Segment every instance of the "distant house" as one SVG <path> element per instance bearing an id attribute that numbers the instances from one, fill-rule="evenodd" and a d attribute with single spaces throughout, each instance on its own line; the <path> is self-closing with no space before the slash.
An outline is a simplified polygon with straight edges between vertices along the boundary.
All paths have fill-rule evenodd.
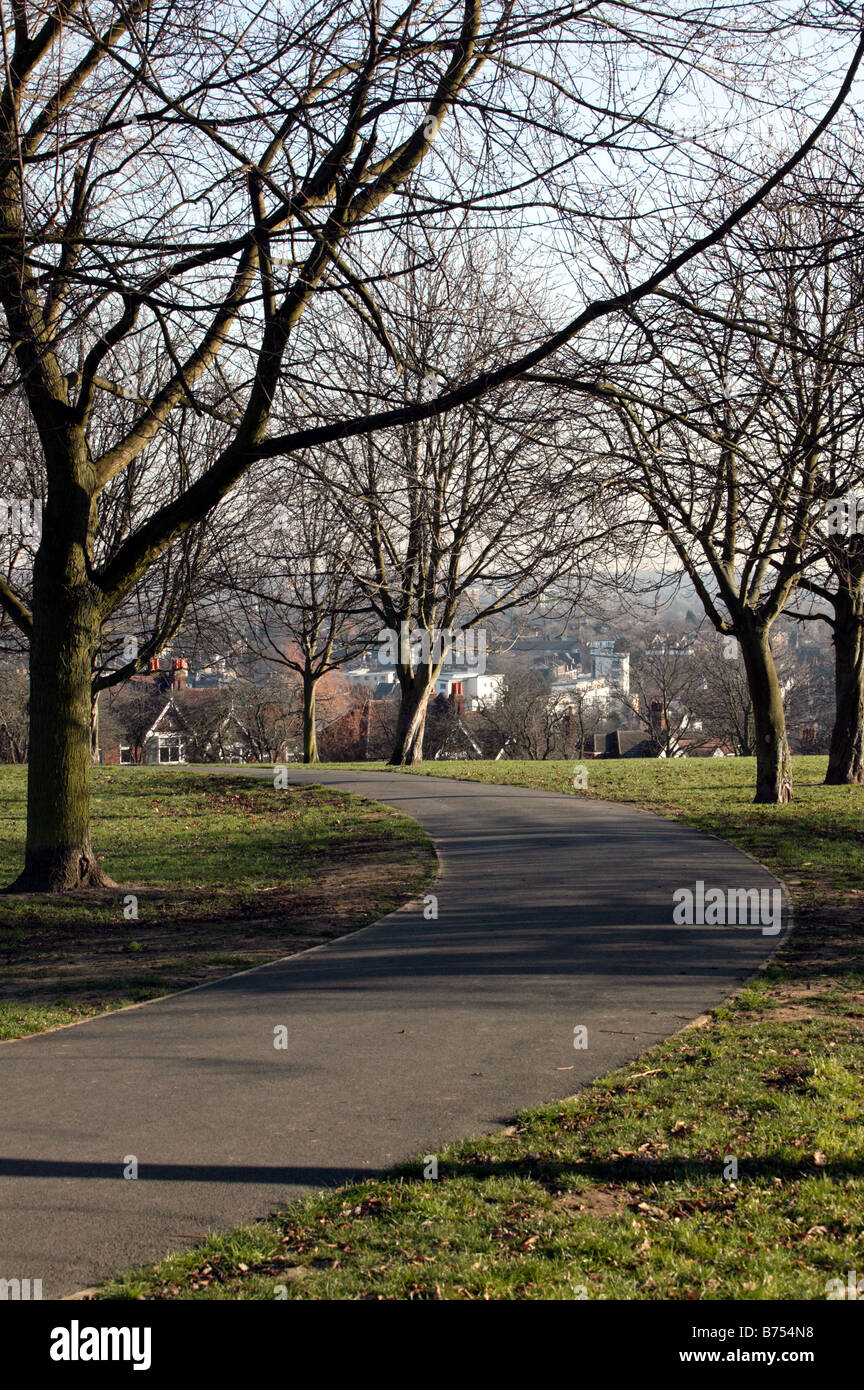
<path id="1" fill-rule="evenodd" d="M 434 754 L 434 760 L 461 760 L 482 758 L 484 754 L 482 749 L 471 734 L 462 718 L 457 718 L 447 731 L 442 742 Z"/>
<path id="2" fill-rule="evenodd" d="M 735 756 L 734 751 L 729 744 L 719 738 L 697 739 L 679 738 L 675 757 L 681 757 L 721 758 Z"/>
<path id="3" fill-rule="evenodd" d="M 454 697 L 462 697 L 462 708 L 469 711 L 474 710 L 480 704 L 496 705 L 500 699 L 503 691 L 505 678 L 503 674 L 495 673 L 473 673 L 466 669 L 444 669 L 440 674 L 434 685 L 434 694 L 445 698 Z"/>
<path id="4" fill-rule="evenodd" d="M 187 761 L 187 749 L 192 741 L 187 724 L 172 698 L 165 704 L 154 722 L 138 743 L 119 743 L 117 760 L 122 764 L 179 764 Z M 103 757 L 106 762 L 114 762 L 110 748 Z"/>
<path id="5" fill-rule="evenodd" d="M 659 752 L 657 743 L 645 733 L 644 729 L 628 730 L 616 730 L 601 736 L 605 741 L 604 756 L 608 759 L 657 757 Z"/>
<path id="6" fill-rule="evenodd" d="M 569 651 L 556 648 L 532 652 L 528 653 L 529 668 L 539 674 L 557 681 L 568 681 L 576 679 L 582 672 L 582 668 Z"/>
<path id="7" fill-rule="evenodd" d="M 675 658 L 681 656 L 691 657 L 695 655 L 695 639 L 693 635 L 686 635 L 674 636 L 670 634 L 655 633 L 647 649 L 653 654 L 661 658 Z"/>
<path id="8" fill-rule="evenodd" d="M 587 676 L 579 676 L 572 680 L 556 681 L 551 684 L 551 693 L 562 708 L 573 707 L 574 702 L 587 709 L 591 705 L 605 710 L 615 693 L 608 681 Z"/>
<path id="9" fill-rule="evenodd" d="M 734 756 L 734 751 L 728 743 L 719 738 L 691 738 L 677 737 L 670 752 L 655 738 L 649 737 L 644 729 L 625 729 L 594 736 L 595 749 L 593 755 L 608 758 L 669 758 L 678 759 L 687 757 L 714 758 Z M 602 740 L 605 744 L 604 752 L 599 755 L 599 746 Z M 586 751 L 586 756 L 593 756 L 590 747 Z"/>
<path id="10" fill-rule="evenodd" d="M 204 741 L 201 749 L 195 753 L 196 760 L 244 763 L 258 760 L 258 753 L 251 735 L 232 709 L 224 717 L 210 736 Z"/>
<path id="11" fill-rule="evenodd" d="M 607 681 L 625 696 L 629 694 L 630 682 L 630 652 L 616 651 L 614 640 L 596 640 L 589 643 L 589 650 L 591 657 L 591 676 L 594 681 Z"/>
<path id="12" fill-rule="evenodd" d="M 138 743 L 121 741 L 116 744 L 103 744 L 103 762 L 110 763 L 159 765 L 182 764 L 189 762 L 211 762 L 246 763 L 260 760 L 261 752 L 250 733 L 232 709 L 214 724 L 210 722 L 209 730 L 197 721 L 194 730 L 171 697 Z M 299 756 L 298 748 L 286 742 L 277 751 L 277 761 L 291 760 Z"/>
<path id="13" fill-rule="evenodd" d="M 600 759 L 607 756 L 606 747 L 607 734 L 602 731 L 586 733 L 584 739 L 580 738 L 579 730 L 574 723 L 572 715 L 566 713 L 564 721 L 565 756 L 577 756 L 584 759 Z"/>
<path id="14" fill-rule="evenodd" d="M 217 655 L 210 660 L 190 669 L 188 660 L 184 656 L 164 655 L 150 658 L 147 670 L 130 677 L 130 685 L 149 685 L 165 693 L 190 689 L 209 689 L 226 687 L 237 680 L 237 675 L 224 657 Z"/>
<path id="15" fill-rule="evenodd" d="M 227 659 L 220 655 L 215 655 L 209 661 L 199 664 L 190 672 L 188 683 L 191 688 L 198 689 L 222 688 L 231 684 L 237 680 L 237 673 L 228 663 Z"/>
<path id="16" fill-rule="evenodd" d="M 130 686 L 150 685 L 155 689 L 164 693 L 175 690 L 185 690 L 189 677 L 188 663 L 185 658 L 179 657 L 161 658 L 152 656 L 148 663 L 148 669 L 130 677 Z"/>
<path id="17" fill-rule="evenodd" d="M 367 666 L 363 665 L 343 672 L 345 680 L 352 686 L 356 686 L 368 693 L 371 699 L 385 698 L 387 694 L 394 694 L 397 677 L 394 669 L 380 666 Z M 380 693 L 385 686 L 390 688 Z"/>

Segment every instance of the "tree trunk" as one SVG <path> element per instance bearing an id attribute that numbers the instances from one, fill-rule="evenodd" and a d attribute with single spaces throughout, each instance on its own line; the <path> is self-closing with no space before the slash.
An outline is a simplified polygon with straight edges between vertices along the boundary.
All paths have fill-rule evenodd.
<path id="1" fill-rule="evenodd" d="M 750 714 L 745 715 L 742 730 L 738 739 L 740 755 L 748 757 L 755 756 L 756 748 L 755 734 L 752 728 L 752 710 Z"/>
<path id="2" fill-rule="evenodd" d="M 433 686 L 429 680 L 421 676 L 408 676 L 404 678 L 400 675 L 401 697 L 394 745 L 389 761 L 390 766 L 405 766 L 419 764 L 423 759 L 423 743 L 427 710 Z"/>
<path id="3" fill-rule="evenodd" d="M 101 869 L 90 845 L 90 762 L 93 659 L 101 636 L 100 593 L 89 579 L 90 556 L 97 518 L 94 498 L 79 479 L 87 470 L 86 450 L 80 431 L 56 442 L 64 460 L 72 458 L 81 469 L 57 470 L 44 515 L 42 536 L 33 567 L 33 627 L 30 644 L 30 727 L 25 868 L 9 892 L 58 892 L 90 887 L 114 886 Z"/>
<path id="4" fill-rule="evenodd" d="M 91 847 L 89 827 L 90 803 L 91 695 L 92 657 L 100 634 L 96 597 L 86 582 L 69 586 L 56 574 L 56 561 L 44 558 L 41 549 L 34 570 L 34 626 L 30 656 L 30 731 L 25 868 L 9 892 L 59 892 L 85 887 L 112 885 L 101 869 Z"/>
<path id="5" fill-rule="evenodd" d="M 316 691 L 317 682 L 310 672 L 304 670 L 303 679 L 303 760 L 304 764 L 318 763 L 319 759 L 317 740 Z"/>
<path id="6" fill-rule="evenodd" d="M 833 637 L 835 652 L 835 720 L 832 732 L 825 785 L 857 784 L 864 781 L 864 591 L 864 575 L 838 574 L 838 587 L 833 599 L 834 612 Z"/>
<path id="7" fill-rule="evenodd" d="M 788 803 L 792 798 L 792 771 L 781 692 L 767 629 L 751 619 L 743 621 L 737 633 L 746 669 L 753 708 L 757 770 L 755 803 L 774 804 Z"/>

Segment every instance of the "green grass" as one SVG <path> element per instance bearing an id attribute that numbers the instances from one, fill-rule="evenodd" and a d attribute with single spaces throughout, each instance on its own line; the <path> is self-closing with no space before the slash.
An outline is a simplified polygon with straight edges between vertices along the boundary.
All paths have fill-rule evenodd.
<path id="1" fill-rule="evenodd" d="M 101 767 L 93 769 L 92 836 L 99 860 L 119 885 L 155 887 L 167 891 L 158 908 L 166 918 L 174 915 L 178 898 L 201 915 L 245 899 L 251 903 L 259 892 L 275 886 L 289 887 L 308 882 L 316 860 L 349 850 L 361 821 L 365 840 L 417 842 L 425 837 L 413 821 L 377 806 L 377 816 L 369 816 L 356 798 L 320 789 L 290 788 L 276 793 L 267 782 L 258 784 L 228 775 Z M 26 795 L 26 769 L 0 765 L 0 881 L 10 881 L 23 865 Z M 61 899 L 42 898 L 36 903 L 20 897 L 0 899 L 0 920 L 3 924 L 41 920 L 75 921 L 112 920 L 117 899 L 104 906 L 71 894 Z"/>
<path id="2" fill-rule="evenodd" d="M 303 949 L 367 924 L 416 894 L 431 877 L 437 864 L 427 836 L 413 820 L 375 802 L 320 788 L 299 787 L 276 790 L 271 784 L 218 773 L 96 768 L 93 774 L 93 845 L 118 887 L 84 894 L 0 896 L 0 1040 L 18 1037 L 208 981 Z M 1 766 L 0 779 L 0 883 L 13 880 L 24 860 L 25 768 Z"/>
<path id="3" fill-rule="evenodd" d="M 754 805 L 755 759 L 747 758 L 659 760 L 637 759 L 588 761 L 582 764 L 587 770 L 587 790 L 573 789 L 574 762 L 453 762 L 442 773 L 440 764 L 424 764 L 417 772 L 524 786 L 627 803 L 675 818 L 734 843 L 779 872 L 798 875 L 805 894 L 810 885 L 842 891 L 864 887 L 864 787 L 823 787 L 827 759 L 815 757 L 794 757 L 795 796 L 789 807 Z"/>
<path id="4" fill-rule="evenodd" d="M 789 1081 L 788 1030 L 767 1025 L 754 1035 L 748 1021 L 737 1018 L 718 1028 L 681 1035 L 572 1100 L 532 1111 L 512 1132 L 452 1147 L 440 1154 L 438 1181 L 423 1181 L 421 1163 L 386 1181 L 370 1181 L 299 1203 L 273 1221 L 213 1239 L 202 1249 L 171 1257 L 155 1270 L 141 1271 L 103 1289 L 101 1297 L 290 1298 L 570 1299 L 577 1297 L 639 1299 L 824 1297 L 825 1281 L 860 1266 L 864 1233 L 864 1182 L 847 1154 L 861 1151 L 864 1117 L 861 1094 L 860 1035 L 846 1028 L 844 1044 L 824 1025 L 797 1028 L 793 1037 L 809 1060 Z M 738 1181 L 723 1180 L 725 1155 L 738 1156 Z"/>
<path id="5" fill-rule="evenodd" d="M 381 1180 L 370 1180 L 295 1203 L 276 1219 L 226 1234 L 104 1286 L 101 1298 L 268 1299 L 823 1299 L 827 1280 L 864 1270 L 864 954 L 861 932 L 863 788 L 823 788 L 824 759 L 795 759 L 796 801 L 789 807 L 752 806 L 753 763 L 749 759 L 589 764 L 589 793 L 649 808 L 728 838 L 785 876 L 796 903 L 796 928 L 781 953 L 726 1006 L 568 1100 L 527 1112 L 507 1129 L 439 1152 L 438 1180 L 425 1179 L 421 1160 Z M 573 763 L 499 763 L 427 764 L 416 772 L 510 782 L 573 794 Z M 730 1155 L 738 1161 L 737 1180 L 723 1176 Z"/>

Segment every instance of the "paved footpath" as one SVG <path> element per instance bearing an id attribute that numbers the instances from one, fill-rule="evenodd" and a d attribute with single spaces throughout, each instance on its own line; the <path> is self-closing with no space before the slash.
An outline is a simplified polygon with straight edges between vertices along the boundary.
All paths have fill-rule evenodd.
<path id="1" fill-rule="evenodd" d="M 366 1173 L 506 1122 L 518 1108 L 572 1094 L 582 1083 L 632 1058 L 727 996 L 778 943 L 755 927 L 673 927 L 672 892 L 685 886 L 776 887 L 776 881 L 752 860 L 719 840 L 628 807 L 518 788 L 400 774 L 291 771 L 293 778 L 372 796 L 416 818 L 431 834 L 441 861 L 437 920 L 425 920 L 421 900 L 342 940 L 202 988 L 44 1035 L 0 1045 L 0 1278 L 42 1278 L 44 1298 L 60 1298 L 128 1267 L 189 1246 L 207 1232 L 265 1216 L 294 1195 Z M 588 1029 L 588 1049 L 574 1049 L 574 1027 Z M 139 1161 L 138 1180 L 122 1178 L 130 1155 Z M 287 1028 L 287 1049 L 274 1049 L 276 1026 Z"/>

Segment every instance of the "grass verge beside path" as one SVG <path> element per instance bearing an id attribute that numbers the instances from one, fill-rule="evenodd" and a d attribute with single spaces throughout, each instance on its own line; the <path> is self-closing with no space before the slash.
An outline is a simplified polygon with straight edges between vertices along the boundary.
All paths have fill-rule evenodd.
<path id="1" fill-rule="evenodd" d="M 281 790 L 234 775 L 98 767 L 93 774 L 93 840 L 119 888 L 86 895 L 0 895 L 0 1040 L 19 1037 L 206 982 L 330 940 L 369 923 L 416 895 L 435 873 L 436 861 L 429 839 L 415 821 L 374 802 L 322 788 L 292 787 Z M 23 861 L 26 769 L 0 766 L 0 881 L 11 882 Z"/>
<path id="2" fill-rule="evenodd" d="M 523 1114 L 508 1130 L 442 1151 L 437 1180 L 424 1180 L 422 1163 L 294 1204 L 277 1219 L 225 1235 L 105 1286 L 99 1298 L 299 1299 L 823 1299 L 828 1281 L 864 1269 L 864 942 L 862 931 L 864 788 L 822 788 L 825 759 L 796 758 L 796 800 L 791 807 L 752 806 L 753 760 L 590 763 L 588 794 L 638 805 L 719 835 L 747 850 L 784 878 L 796 904 L 796 927 L 782 951 L 726 1006 L 570 1099 Z M 416 772 L 506 782 L 574 794 L 573 763 L 502 763 L 427 764 Z M 738 1163 L 737 1179 L 723 1178 L 731 1157 Z"/>

